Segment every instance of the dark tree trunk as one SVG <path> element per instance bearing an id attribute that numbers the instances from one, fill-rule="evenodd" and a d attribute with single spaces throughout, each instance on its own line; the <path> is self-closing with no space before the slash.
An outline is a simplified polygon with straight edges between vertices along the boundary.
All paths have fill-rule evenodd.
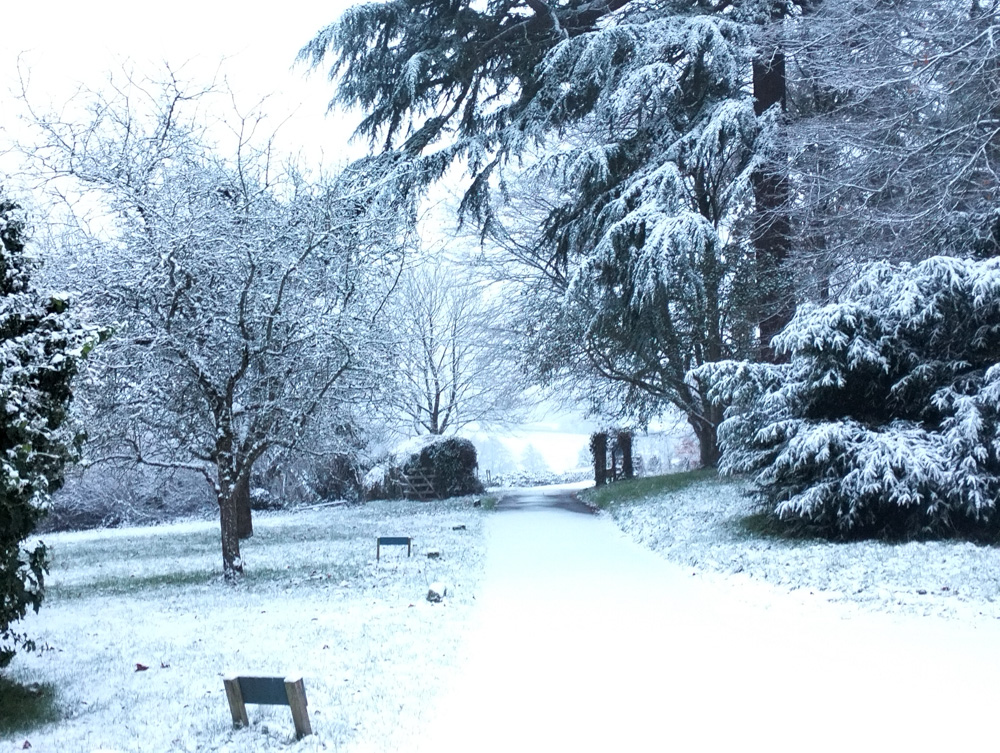
<path id="1" fill-rule="evenodd" d="M 622 477 L 626 479 L 631 479 L 635 477 L 632 453 L 632 433 L 628 431 L 618 432 L 617 443 L 622 452 Z"/>
<path id="2" fill-rule="evenodd" d="M 242 575 L 244 570 L 240 550 L 240 538 L 238 534 L 238 511 L 235 496 L 231 487 L 223 482 L 218 497 L 220 512 L 220 522 L 224 577 L 227 582 L 234 583 L 238 581 Z"/>
<path id="3" fill-rule="evenodd" d="M 700 462 L 702 468 L 713 468 L 717 467 L 721 454 L 718 445 L 716 427 L 712 425 L 702 423 L 700 426 L 696 426 L 694 430 L 699 444 Z"/>
<path id="4" fill-rule="evenodd" d="M 718 444 L 717 430 L 723 416 L 723 411 L 721 407 L 709 404 L 701 415 L 688 415 L 688 421 L 694 432 L 699 444 L 700 463 L 702 468 L 716 468 L 722 454 Z"/>
<path id="5" fill-rule="evenodd" d="M 238 481 L 233 491 L 237 515 L 237 532 L 240 540 L 244 540 L 253 536 L 253 530 L 252 513 L 250 501 L 250 481 L 249 474 L 247 474 Z"/>
<path id="6" fill-rule="evenodd" d="M 765 165 L 752 175 L 755 209 L 752 236 L 758 267 L 760 303 L 759 336 L 761 360 L 774 361 L 775 355 L 770 341 L 790 320 L 794 310 L 794 294 L 781 269 L 789 255 L 791 231 L 788 210 L 791 192 L 788 179 L 781 164 Z M 753 61 L 753 83 L 755 112 L 759 115 L 778 104 L 784 111 L 786 98 L 786 75 L 784 54 L 774 47 Z"/>
<path id="7" fill-rule="evenodd" d="M 607 434 L 603 433 L 595 433 L 591 435 L 590 444 L 591 451 L 594 464 L 595 480 L 595 486 L 599 487 L 607 484 Z"/>

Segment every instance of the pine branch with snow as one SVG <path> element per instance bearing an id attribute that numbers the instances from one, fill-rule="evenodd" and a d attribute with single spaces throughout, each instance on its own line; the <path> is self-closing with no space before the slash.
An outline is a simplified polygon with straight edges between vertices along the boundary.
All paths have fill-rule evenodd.
<path id="1" fill-rule="evenodd" d="M 884 536 L 906 538 L 955 535 L 994 539 L 1000 528 L 1000 260 L 977 261 L 936 256 L 916 265 L 873 264 L 836 304 L 802 307 L 787 328 L 775 339 L 775 347 L 790 358 L 784 365 L 725 363 L 702 367 L 694 376 L 711 384 L 714 399 L 730 404 L 719 432 L 724 472 L 753 474 L 755 495 L 770 513 L 796 528 L 838 537 Z"/>

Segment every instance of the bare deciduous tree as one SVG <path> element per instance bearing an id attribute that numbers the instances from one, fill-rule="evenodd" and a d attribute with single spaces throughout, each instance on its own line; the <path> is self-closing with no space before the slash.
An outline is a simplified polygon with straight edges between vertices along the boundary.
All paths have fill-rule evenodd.
<path id="1" fill-rule="evenodd" d="M 810 271 L 823 287 L 817 292 L 822 299 L 826 285 L 853 282 L 857 265 L 874 259 L 916 260 L 938 253 L 1000 255 L 1000 4 L 995 0 L 904 0 L 876 3 L 853 1 L 820 3 L 813 14 L 785 27 L 783 43 L 788 52 L 791 122 L 785 133 L 795 157 L 789 168 L 796 185 L 797 269 Z"/>
<path id="2" fill-rule="evenodd" d="M 386 394 L 387 405 L 419 433 L 440 434 L 457 431 L 471 424 L 500 425 L 517 422 L 525 405 L 523 378 L 502 319 L 479 285 L 463 278 L 460 269 L 438 264 L 421 266 L 407 272 L 399 287 L 392 309 L 387 315 L 396 356 L 392 371 L 396 376 Z"/>
<path id="3" fill-rule="evenodd" d="M 293 168 L 275 163 L 260 115 L 235 116 L 227 123 L 205 124 L 201 112 L 213 91 L 188 92 L 174 77 L 161 84 L 133 81 L 86 97 L 87 118 L 76 121 L 46 115 L 34 118 L 41 137 L 31 154 L 50 188 L 74 196 L 75 231 L 87 251 L 70 263 L 71 281 L 95 317 L 114 326 L 115 334 L 90 370 L 89 405 L 94 428 L 92 452 L 155 466 L 197 470 L 211 483 L 219 503 L 224 575 L 237 580 L 244 568 L 239 539 L 240 511 L 248 511 L 249 478 L 255 462 L 273 448 L 308 448 L 315 419 L 359 388 L 372 324 L 397 273 L 406 231 L 400 212 L 372 201 L 347 176 L 311 183 Z M 82 210 L 97 207 L 97 221 L 84 224 Z"/>

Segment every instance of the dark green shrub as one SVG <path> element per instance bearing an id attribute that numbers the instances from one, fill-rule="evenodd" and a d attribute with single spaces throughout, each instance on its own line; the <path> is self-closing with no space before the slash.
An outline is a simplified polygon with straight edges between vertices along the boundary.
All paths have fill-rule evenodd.
<path id="1" fill-rule="evenodd" d="M 752 475 L 752 493 L 766 512 L 793 531 L 837 538 L 875 537 L 905 539 L 960 535 L 977 540 L 1000 540 L 1000 258 L 980 261 L 935 257 L 914 265 L 873 264 L 836 302 L 823 306 L 804 305 L 773 344 L 789 361 L 780 365 L 725 362 L 699 368 L 694 377 L 712 384 L 713 396 L 729 407 L 718 434 L 723 451 L 721 471 Z"/>
<path id="2" fill-rule="evenodd" d="M 482 493 L 484 488 L 477 475 L 478 462 L 476 448 L 470 440 L 456 437 L 452 437 L 431 443 L 410 457 L 404 465 L 402 470 L 406 474 L 422 473 L 433 482 L 436 495 L 440 498 Z"/>
<path id="3" fill-rule="evenodd" d="M 0 578 L 0 669 L 10 663 L 18 647 L 34 649 L 32 640 L 12 628 L 30 609 L 37 611 L 43 599 L 47 552 L 42 542 L 27 543 L 44 513 L 51 494 L 62 486 L 65 466 L 75 458 L 80 440 L 68 419 L 71 394 L 70 383 L 76 372 L 78 360 L 94 345 L 91 337 L 70 320 L 64 299 L 43 297 L 30 284 L 31 263 L 25 253 L 25 219 L 20 206 L 0 196 L 0 418 Z"/>

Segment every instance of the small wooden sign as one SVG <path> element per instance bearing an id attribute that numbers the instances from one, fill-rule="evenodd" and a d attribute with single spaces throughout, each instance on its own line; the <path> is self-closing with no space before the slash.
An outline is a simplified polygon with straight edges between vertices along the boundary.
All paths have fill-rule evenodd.
<path id="1" fill-rule="evenodd" d="M 377 561 L 380 561 L 380 552 L 381 546 L 394 545 L 403 546 L 407 546 L 408 552 L 408 558 L 412 553 L 412 537 L 377 537 Z"/>
<path id="2" fill-rule="evenodd" d="M 307 708 L 307 703 L 303 679 L 299 677 L 286 677 L 232 676 L 224 679 L 224 684 L 233 720 L 235 726 L 250 726 L 246 708 L 247 703 L 262 705 L 286 705 L 290 707 L 297 738 L 312 734 Z"/>

